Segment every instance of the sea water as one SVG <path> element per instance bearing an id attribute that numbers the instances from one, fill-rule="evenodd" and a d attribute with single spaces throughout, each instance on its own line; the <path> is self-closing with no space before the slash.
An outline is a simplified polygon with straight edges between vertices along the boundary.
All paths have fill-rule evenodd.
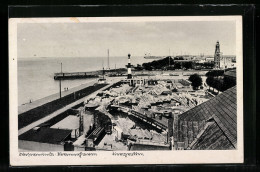
<path id="1" fill-rule="evenodd" d="M 102 70 L 103 66 L 106 70 L 108 67 L 108 57 L 62 57 L 64 58 L 51 57 L 43 58 L 35 57 L 33 58 L 18 58 L 18 105 L 21 105 L 27 103 L 31 100 L 34 101 L 59 92 L 59 81 L 54 80 L 54 73 L 61 72 L 61 62 L 62 64 L 62 72 L 85 72 L 98 70 Z M 125 68 L 128 62 L 127 56 L 125 57 L 109 57 L 109 65 L 110 69 L 121 68 Z M 68 87 L 69 89 L 91 81 L 94 79 L 78 79 L 76 80 L 62 80 L 62 90 Z M 151 61 L 142 57 L 131 57 L 131 62 L 133 65 L 140 64 Z"/>

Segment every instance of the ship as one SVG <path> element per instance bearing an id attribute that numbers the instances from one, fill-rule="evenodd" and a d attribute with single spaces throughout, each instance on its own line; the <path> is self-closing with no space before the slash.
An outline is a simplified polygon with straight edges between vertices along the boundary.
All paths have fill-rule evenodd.
<path id="1" fill-rule="evenodd" d="M 149 54 L 147 55 L 146 53 L 144 57 L 146 59 L 161 59 L 165 57 L 163 56 L 152 56 Z"/>

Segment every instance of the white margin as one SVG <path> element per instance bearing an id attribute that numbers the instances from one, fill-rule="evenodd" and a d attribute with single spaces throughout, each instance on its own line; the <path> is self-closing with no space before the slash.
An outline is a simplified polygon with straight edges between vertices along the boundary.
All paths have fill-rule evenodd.
<path id="1" fill-rule="evenodd" d="M 243 126 L 243 67 L 242 44 L 242 16 L 206 16 L 164 17 L 101 17 L 71 18 L 10 18 L 9 21 L 9 108 L 10 112 L 9 116 L 10 126 L 10 166 L 26 166 L 49 165 L 96 165 L 129 164 L 185 164 L 226 163 L 243 163 L 244 159 Z M 127 158 L 120 156 L 112 156 L 112 151 L 95 151 L 98 156 L 76 158 L 78 157 L 62 157 L 58 156 L 52 157 L 29 157 L 19 156 L 18 147 L 18 98 L 17 75 L 17 23 L 66 23 L 93 22 L 160 22 L 173 21 L 236 21 L 236 49 L 237 71 L 237 146 L 237 150 L 221 150 L 217 151 L 213 150 L 204 150 L 196 151 L 198 150 L 168 151 L 138 151 L 138 153 L 144 153 L 144 156 L 133 156 L 135 157 L 128 156 Z M 122 153 L 130 153 L 127 151 L 115 151 Z"/>

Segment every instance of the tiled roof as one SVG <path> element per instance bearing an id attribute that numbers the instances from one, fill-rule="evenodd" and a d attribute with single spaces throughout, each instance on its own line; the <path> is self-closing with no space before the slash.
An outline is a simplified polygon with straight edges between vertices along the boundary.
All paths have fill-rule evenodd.
<path id="1" fill-rule="evenodd" d="M 236 70 L 229 70 L 231 71 L 226 71 L 224 74 L 224 75 L 236 78 Z"/>
<path id="2" fill-rule="evenodd" d="M 51 128 L 43 127 L 38 130 L 40 131 L 35 131 L 32 129 L 25 133 L 19 136 L 19 140 L 22 140 L 31 141 L 45 143 L 55 144 L 59 144 L 73 131 L 71 130 L 57 129 Z"/>
<path id="3" fill-rule="evenodd" d="M 179 120 L 182 121 L 206 121 L 210 119 L 214 119 L 214 120 L 228 138 L 232 144 L 236 147 L 237 137 L 237 109 L 236 86 L 229 89 L 217 96 L 191 109 L 180 115 L 179 116 Z"/>
<path id="4" fill-rule="evenodd" d="M 197 150 L 201 150 L 199 149 L 206 150 L 220 150 L 233 149 L 235 148 L 231 143 L 228 138 L 220 128 L 215 121 L 213 122 L 209 122 L 207 127 L 200 136 L 196 139 L 194 141 L 190 146 L 190 149 Z"/>

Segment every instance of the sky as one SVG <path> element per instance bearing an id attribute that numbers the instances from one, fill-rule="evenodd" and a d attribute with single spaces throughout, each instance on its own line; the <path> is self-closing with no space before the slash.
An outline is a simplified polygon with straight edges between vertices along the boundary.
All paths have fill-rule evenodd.
<path id="1" fill-rule="evenodd" d="M 203 53 L 206 55 L 214 55 L 216 41 L 220 41 L 220 51 L 225 55 L 235 55 L 236 49 L 236 32 L 235 21 L 169 21 L 165 22 L 112 22 L 80 23 L 19 23 L 17 30 L 17 38 L 18 58 L 39 57 L 103 57 L 107 56 L 107 48 L 110 52 L 110 56 L 125 56 L 129 53 L 133 56 L 143 56 L 147 54 L 164 56 L 169 55 L 178 55 L 185 54 L 196 55 Z"/>

